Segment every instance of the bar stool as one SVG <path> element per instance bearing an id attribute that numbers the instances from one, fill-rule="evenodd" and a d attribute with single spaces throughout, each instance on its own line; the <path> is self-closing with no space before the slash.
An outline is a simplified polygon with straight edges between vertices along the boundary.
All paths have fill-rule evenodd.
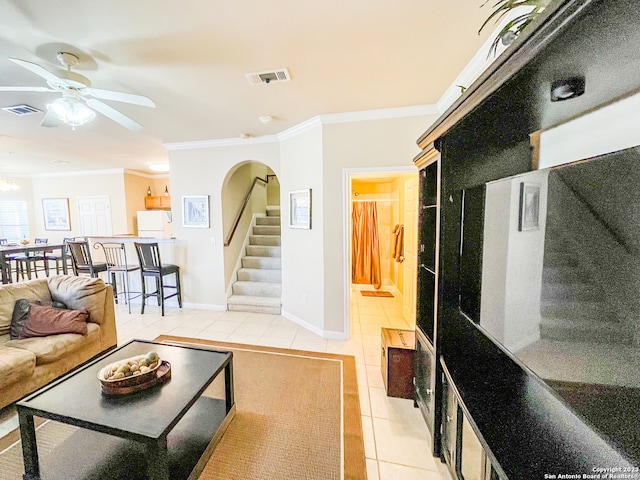
<path id="1" fill-rule="evenodd" d="M 75 240 L 67 242 L 71 256 L 74 275 L 78 276 L 81 274 L 88 274 L 92 277 L 96 278 L 100 272 L 107 272 L 107 264 L 102 262 L 98 263 L 93 263 L 90 253 L 88 241 L 77 241 Z"/>
<path id="2" fill-rule="evenodd" d="M 111 280 L 111 284 L 113 287 L 115 303 L 117 304 L 119 296 L 123 295 L 128 308 L 129 313 L 131 313 L 131 298 L 136 298 L 142 295 L 142 292 L 130 292 L 129 272 L 135 271 L 141 268 L 136 265 L 129 265 L 127 261 L 126 251 L 124 243 L 105 243 L 97 242 L 93 248 L 102 248 L 106 262 L 107 268 L 107 275 Z M 121 277 L 122 288 L 119 292 L 117 285 L 117 277 L 118 273 Z M 131 293 L 135 293 L 138 295 L 131 297 Z"/>
<path id="3" fill-rule="evenodd" d="M 139 260 L 141 272 L 142 294 L 142 306 L 141 313 L 144 314 L 146 298 L 151 297 L 156 297 L 159 306 L 161 306 L 162 316 L 164 316 L 165 310 L 165 300 L 177 296 L 179 307 L 182 308 L 182 300 L 180 284 L 179 266 L 172 264 L 162 264 L 159 250 L 158 243 L 142 243 L 134 242 L 135 249 Z M 145 277 L 153 277 L 156 281 L 156 291 L 152 293 L 146 293 Z M 175 285 L 164 285 L 163 277 L 171 274 L 175 274 Z M 175 289 L 175 293 L 165 296 L 164 291 L 165 288 Z"/>

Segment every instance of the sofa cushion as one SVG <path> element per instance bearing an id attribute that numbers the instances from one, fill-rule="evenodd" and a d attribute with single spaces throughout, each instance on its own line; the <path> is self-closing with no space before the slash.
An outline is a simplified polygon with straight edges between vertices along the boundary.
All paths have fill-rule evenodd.
<path id="1" fill-rule="evenodd" d="M 48 284 L 52 300 L 63 302 L 69 309 L 80 310 L 85 309 L 89 311 L 89 322 L 100 323 L 104 317 L 104 312 L 107 290 L 107 286 L 102 279 L 96 278 L 56 275 L 47 278 Z"/>
<path id="2" fill-rule="evenodd" d="M 5 387 L 16 382 L 29 377 L 33 374 L 36 363 L 36 355 L 32 352 L 23 349 L 7 347 L 5 344 L 0 347 L 0 391 Z"/>
<path id="3" fill-rule="evenodd" d="M 10 338 L 15 339 L 19 338 L 25 323 L 29 315 L 30 301 L 26 299 L 19 299 L 15 302 L 10 328 Z"/>
<path id="4" fill-rule="evenodd" d="M 89 313 L 86 309 L 80 310 L 68 310 L 31 303 L 29 309 L 26 321 L 18 338 L 44 337 L 66 333 L 75 333 L 85 335 L 87 332 L 87 320 Z"/>
<path id="5" fill-rule="evenodd" d="M 38 279 L 27 282 L 10 284 L 0 286 L 0 336 L 9 333 L 11 321 L 16 300 L 21 299 L 25 299 L 32 301 L 50 302 L 52 300 L 48 284 L 47 279 Z"/>
<path id="6" fill-rule="evenodd" d="M 100 328 L 97 324 L 87 323 L 87 333 L 85 336 L 71 333 L 62 334 L 45 337 L 30 338 L 15 340 L 11 340 L 5 344 L 5 347 L 11 347 L 27 351 L 35 355 L 35 361 L 37 365 L 41 365 L 55 362 L 71 352 L 81 349 L 91 342 L 95 342 L 99 343 Z"/>

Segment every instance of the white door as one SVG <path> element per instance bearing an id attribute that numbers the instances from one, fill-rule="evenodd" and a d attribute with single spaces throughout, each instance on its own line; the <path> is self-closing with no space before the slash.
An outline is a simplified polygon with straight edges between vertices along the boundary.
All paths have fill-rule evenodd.
<path id="1" fill-rule="evenodd" d="M 405 192 L 404 215 L 405 222 L 404 235 L 404 282 L 403 303 L 404 317 L 411 327 L 415 326 L 416 319 L 417 261 L 418 235 L 418 203 L 419 199 L 418 174 L 405 181 Z"/>
<path id="2" fill-rule="evenodd" d="M 92 196 L 90 197 L 77 197 L 78 204 L 80 231 L 82 236 L 112 236 L 112 227 L 109 196 Z"/>

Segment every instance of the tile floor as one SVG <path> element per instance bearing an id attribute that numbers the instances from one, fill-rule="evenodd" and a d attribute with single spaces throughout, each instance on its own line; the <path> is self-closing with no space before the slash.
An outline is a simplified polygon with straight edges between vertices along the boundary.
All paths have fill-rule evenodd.
<path id="1" fill-rule="evenodd" d="M 368 476 L 369 480 L 450 480 L 444 464 L 430 455 L 431 450 L 429 433 L 418 409 L 413 407 L 413 401 L 386 396 L 381 371 L 380 350 L 381 346 L 380 327 L 409 328 L 402 316 L 402 306 L 399 298 L 364 297 L 354 290 L 351 297 L 351 338 L 347 341 L 329 340 L 319 337 L 281 316 L 238 312 L 219 312 L 168 307 L 165 316 L 161 317 L 159 307 L 149 305 L 141 316 L 137 305 L 133 305 L 133 311 L 130 315 L 122 303 L 115 308 L 119 344 L 134 338 L 152 339 L 161 334 L 184 336 L 214 340 L 353 355 L 356 358 Z M 13 409 L 0 410 L 0 437 L 17 427 L 17 419 Z"/>

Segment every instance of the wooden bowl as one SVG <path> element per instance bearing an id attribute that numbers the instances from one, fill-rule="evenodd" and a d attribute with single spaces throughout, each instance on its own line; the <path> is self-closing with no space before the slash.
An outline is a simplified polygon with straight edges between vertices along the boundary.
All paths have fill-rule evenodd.
<path id="1" fill-rule="evenodd" d="M 124 378 L 108 378 L 109 372 L 112 372 L 119 367 L 126 364 L 131 365 L 145 358 L 147 355 L 137 355 L 110 364 L 102 368 L 98 374 L 98 378 L 102 384 L 110 388 L 117 388 L 134 386 L 145 383 L 155 378 L 156 378 L 156 372 L 162 363 L 162 360 L 158 358 L 154 366 L 144 373 L 135 373 L 129 376 L 125 376 Z"/>

